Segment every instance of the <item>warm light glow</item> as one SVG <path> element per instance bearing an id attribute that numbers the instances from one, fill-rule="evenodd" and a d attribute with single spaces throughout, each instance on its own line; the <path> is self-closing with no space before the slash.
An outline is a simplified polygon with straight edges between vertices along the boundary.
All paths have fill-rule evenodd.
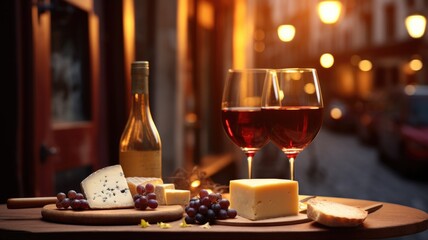
<path id="1" fill-rule="evenodd" d="M 418 71 L 422 69 L 423 65 L 422 61 L 419 59 L 412 59 L 409 63 L 409 65 L 410 69 L 414 71 Z"/>
<path id="2" fill-rule="evenodd" d="M 246 64 L 247 57 L 246 44 L 248 39 L 249 33 L 246 26 L 246 11 L 247 13 L 246 5 L 247 7 L 245 0 L 236 0 L 235 3 L 234 13 L 233 20 L 233 48 L 232 46 L 233 51 L 232 68 L 244 68 Z"/>
<path id="3" fill-rule="evenodd" d="M 336 108 L 332 108 L 330 111 L 330 115 L 333 119 L 337 120 L 341 118 L 342 116 L 342 112 L 340 108 L 334 107 Z"/>
<path id="4" fill-rule="evenodd" d="M 413 15 L 406 17 L 405 22 L 406 27 L 409 34 L 412 38 L 418 38 L 422 37 L 425 31 L 426 25 L 426 20 L 425 16 L 416 14 L 414 15 Z"/>
<path id="5" fill-rule="evenodd" d="M 191 186 L 192 188 L 196 188 L 200 186 L 201 185 L 201 181 L 199 180 L 195 180 L 191 182 Z"/>
<path id="6" fill-rule="evenodd" d="M 197 15 L 199 25 L 207 29 L 212 29 L 214 25 L 214 7 L 209 2 L 205 1 L 201 1 L 197 6 L 198 6 L 198 13 Z"/>
<path id="7" fill-rule="evenodd" d="M 295 35 L 295 27 L 292 25 L 280 25 L 278 28 L 277 33 L 278 31 L 278 35 L 281 41 L 286 42 L 292 41 Z"/>
<path id="8" fill-rule="evenodd" d="M 405 94 L 411 96 L 412 94 L 413 96 L 416 91 L 416 89 L 414 85 L 406 85 L 404 89 Z"/>
<path id="9" fill-rule="evenodd" d="M 342 5 L 340 1 L 336 0 L 325 0 L 327 1 L 323 1 L 319 2 L 318 7 L 318 13 L 322 22 L 326 24 L 331 24 L 335 23 L 339 19 L 341 12 Z"/>
<path id="10" fill-rule="evenodd" d="M 135 59 L 135 21 L 134 4 L 134 0 L 125 0 L 122 2 L 123 6 L 123 28 L 124 62 L 125 69 L 128 69 L 131 64 Z M 125 71 L 125 76 L 126 84 L 129 89 L 131 88 L 131 71 Z"/>
<path id="11" fill-rule="evenodd" d="M 334 58 L 332 54 L 328 53 L 325 53 L 321 55 L 320 59 L 320 63 L 322 67 L 327 68 L 331 68 L 329 67 L 333 66 L 334 62 Z"/>
<path id="12" fill-rule="evenodd" d="M 372 68 L 372 63 L 368 60 L 363 60 L 361 61 L 360 61 L 358 65 L 360 70 L 366 72 L 371 70 Z"/>
<path id="13" fill-rule="evenodd" d="M 304 90 L 307 94 L 314 94 L 315 92 L 315 87 L 313 83 L 307 83 L 306 85 L 305 83 Z"/>

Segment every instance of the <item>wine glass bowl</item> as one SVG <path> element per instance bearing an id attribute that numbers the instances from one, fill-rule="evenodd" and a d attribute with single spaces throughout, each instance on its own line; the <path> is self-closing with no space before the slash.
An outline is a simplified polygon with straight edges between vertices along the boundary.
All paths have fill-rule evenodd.
<path id="1" fill-rule="evenodd" d="M 271 141 L 281 149 L 290 161 L 290 179 L 294 181 L 294 161 L 298 154 L 308 146 L 316 136 L 322 126 L 323 103 L 319 80 L 315 69 L 309 68 L 290 68 L 286 69 L 269 70 L 269 77 L 265 85 L 262 104 L 262 111 L 266 125 L 269 130 L 269 137 Z"/>
<path id="2" fill-rule="evenodd" d="M 264 117 L 261 111 L 261 105 L 264 83 L 268 74 L 268 69 L 229 69 L 227 73 L 222 99 L 222 103 L 221 107 L 222 111 L 222 124 L 226 134 L 232 141 L 236 145 L 244 152 L 247 158 L 248 166 L 248 177 L 252 179 L 252 160 L 257 151 L 268 142 L 268 130 L 264 123 Z"/>

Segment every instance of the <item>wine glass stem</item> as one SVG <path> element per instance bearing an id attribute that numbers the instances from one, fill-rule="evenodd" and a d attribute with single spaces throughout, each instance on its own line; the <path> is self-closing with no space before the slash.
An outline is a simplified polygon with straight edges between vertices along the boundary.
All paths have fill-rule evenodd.
<path id="1" fill-rule="evenodd" d="M 294 172 L 294 159 L 295 161 L 294 157 L 290 157 L 289 159 L 290 167 L 290 180 L 294 180 L 295 177 Z"/>
<path id="2" fill-rule="evenodd" d="M 253 157 L 251 156 L 247 156 L 248 168 L 248 178 L 251 179 L 252 179 L 252 161 Z"/>

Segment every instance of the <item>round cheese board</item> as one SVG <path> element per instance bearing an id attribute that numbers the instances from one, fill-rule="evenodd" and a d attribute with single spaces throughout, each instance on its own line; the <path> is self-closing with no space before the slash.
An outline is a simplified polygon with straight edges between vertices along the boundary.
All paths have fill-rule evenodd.
<path id="1" fill-rule="evenodd" d="M 150 223 L 165 222 L 174 221 L 183 218 L 184 208 L 180 205 L 163 205 L 159 206 L 155 209 L 138 210 L 133 208 L 125 209 L 114 209 L 92 210 L 88 210 L 78 211 L 70 209 L 58 209 L 55 204 L 50 204 L 43 207 L 41 211 L 42 218 L 47 221 L 61 223 L 85 225 L 129 225 L 140 224 L 142 219 Z"/>
<path id="2" fill-rule="evenodd" d="M 312 220 L 307 217 L 307 214 L 299 213 L 298 215 L 294 215 L 282 217 L 273 218 L 258 220 L 252 220 L 242 217 L 238 215 L 237 217 L 232 219 L 216 220 L 216 223 L 220 225 L 239 226 L 267 226 L 286 225 L 297 224 L 312 221 Z"/>

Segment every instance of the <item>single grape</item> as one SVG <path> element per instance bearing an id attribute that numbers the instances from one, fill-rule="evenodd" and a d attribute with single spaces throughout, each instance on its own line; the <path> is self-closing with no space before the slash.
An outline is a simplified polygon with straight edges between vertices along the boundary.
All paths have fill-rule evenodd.
<path id="1" fill-rule="evenodd" d="M 84 210 L 90 209 L 89 203 L 88 203 L 87 199 L 82 199 L 80 200 L 81 204 L 81 209 Z"/>
<path id="2" fill-rule="evenodd" d="M 155 189 L 154 185 L 150 183 L 147 183 L 145 187 L 146 189 L 146 193 L 153 193 Z"/>
<path id="3" fill-rule="evenodd" d="M 198 210 L 201 204 L 200 200 L 198 199 L 196 199 L 194 200 L 190 202 L 189 201 L 189 206 L 195 209 L 196 210 Z"/>
<path id="4" fill-rule="evenodd" d="M 68 198 L 66 198 L 62 200 L 61 203 L 62 207 L 65 209 L 69 208 L 71 203 L 71 200 Z"/>
<path id="5" fill-rule="evenodd" d="M 194 208 L 190 207 L 186 210 L 186 212 L 188 216 L 193 218 L 193 216 L 194 218 L 197 212 Z"/>
<path id="6" fill-rule="evenodd" d="M 84 195 L 81 193 L 77 193 L 75 199 L 84 199 Z"/>
<path id="7" fill-rule="evenodd" d="M 210 207 L 211 206 L 211 202 L 209 198 L 210 197 L 203 197 L 201 200 L 201 205 L 206 205 L 204 206 Z"/>
<path id="8" fill-rule="evenodd" d="M 237 215 L 237 211 L 234 209 L 230 209 L 230 207 L 227 211 L 227 214 L 229 218 L 235 218 Z"/>
<path id="9" fill-rule="evenodd" d="M 148 201 L 148 205 L 147 203 L 148 207 L 150 207 L 152 209 L 154 209 L 158 207 L 158 203 L 156 199 L 149 199 Z"/>
<path id="10" fill-rule="evenodd" d="M 221 207 L 219 203 L 214 203 L 213 205 L 212 203 L 211 209 L 217 214 L 221 209 Z"/>
<path id="11" fill-rule="evenodd" d="M 56 207 L 59 209 L 63 208 L 62 205 L 62 201 L 61 200 L 57 200 L 56 203 Z"/>
<path id="12" fill-rule="evenodd" d="M 199 213 L 197 213 L 195 217 L 195 219 L 199 224 L 203 224 L 207 223 L 207 218 L 203 215 Z"/>
<path id="13" fill-rule="evenodd" d="M 134 206 L 136 209 L 140 209 L 141 207 L 141 200 L 142 199 L 138 198 L 134 200 Z"/>
<path id="14" fill-rule="evenodd" d="M 138 194 L 143 195 L 144 194 L 146 190 L 144 185 L 138 185 L 136 189 Z"/>
<path id="15" fill-rule="evenodd" d="M 219 209 L 221 210 L 218 212 L 216 217 L 219 219 L 227 219 L 228 217 L 228 215 L 227 210 L 223 209 Z"/>
<path id="16" fill-rule="evenodd" d="M 81 205 L 81 201 L 78 199 L 74 199 L 72 200 L 70 205 L 73 210 L 77 210 L 80 209 Z"/>
<path id="17" fill-rule="evenodd" d="M 208 207 L 204 205 L 201 205 L 198 211 L 200 213 L 204 215 L 207 214 L 208 210 Z"/>
<path id="18" fill-rule="evenodd" d="M 213 203 L 217 202 L 218 198 L 216 193 L 210 193 L 208 196 L 208 197 L 211 202 L 212 203 Z"/>
<path id="19" fill-rule="evenodd" d="M 230 204 L 229 200 L 225 199 L 220 199 L 219 202 L 218 202 L 221 207 L 221 209 L 223 209 L 227 210 L 229 208 Z"/>
<path id="20" fill-rule="evenodd" d="M 67 194 L 68 198 L 72 199 L 76 198 L 77 192 L 74 190 L 69 190 Z"/>
<path id="21" fill-rule="evenodd" d="M 142 196 L 143 195 L 141 195 L 137 193 L 138 194 L 134 194 L 133 199 L 135 201 Z"/>
<path id="22" fill-rule="evenodd" d="M 187 216 L 185 218 L 185 222 L 188 224 L 194 224 L 195 223 L 195 219 L 193 217 Z"/>
<path id="23" fill-rule="evenodd" d="M 156 201 L 156 194 L 152 192 L 150 193 L 149 193 L 145 196 L 150 200 L 151 199 L 155 199 Z"/>
<path id="24" fill-rule="evenodd" d="M 201 198 L 206 197 L 210 194 L 209 193 L 206 189 L 201 189 L 199 193 L 199 197 Z"/>
<path id="25" fill-rule="evenodd" d="M 209 221 L 215 220 L 216 216 L 215 212 L 211 209 L 208 209 L 207 212 L 206 217 L 208 220 Z"/>
<path id="26" fill-rule="evenodd" d="M 57 196 L 57 200 L 61 201 L 66 198 L 66 194 L 64 192 L 61 192 L 57 193 L 57 194 L 56 198 Z"/>
<path id="27" fill-rule="evenodd" d="M 146 196 L 142 196 L 138 199 L 140 200 L 140 205 L 139 209 L 142 210 L 143 210 L 147 209 L 148 205 L 148 200 Z"/>

